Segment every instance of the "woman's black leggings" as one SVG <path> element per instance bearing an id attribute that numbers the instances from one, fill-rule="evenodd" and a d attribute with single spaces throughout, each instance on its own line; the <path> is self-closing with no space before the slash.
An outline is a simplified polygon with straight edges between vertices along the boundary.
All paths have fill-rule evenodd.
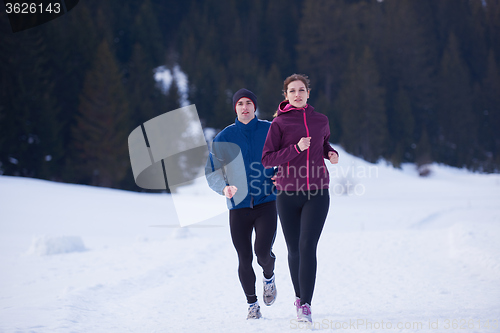
<path id="1" fill-rule="evenodd" d="M 238 255 L 239 264 L 238 271 L 239 278 L 249 304 L 257 301 L 255 289 L 256 277 L 252 265 L 253 258 L 252 249 L 252 233 L 255 228 L 255 241 L 254 248 L 258 263 L 263 269 L 264 277 L 269 278 L 274 274 L 275 258 L 272 248 L 275 239 L 277 226 L 277 221 L 276 202 L 272 201 L 249 208 L 243 208 L 230 210 L 230 230 L 233 243 Z"/>
<path id="2" fill-rule="evenodd" d="M 279 192 L 277 198 L 277 207 L 284 235 L 288 250 L 288 260 L 290 273 L 296 296 L 300 298 L 302 304 L 306 303 L 311 304 L 315 283 L 317 263 L 316 254 L 317 245 L 328 213 L 330 199 L 328 189 L 305 192 Z"/>

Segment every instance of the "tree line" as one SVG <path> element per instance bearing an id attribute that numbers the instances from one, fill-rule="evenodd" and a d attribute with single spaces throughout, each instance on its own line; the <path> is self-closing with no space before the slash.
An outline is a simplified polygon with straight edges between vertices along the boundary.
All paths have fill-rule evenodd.
<path id="1" fill-rule="evenodd" d="M 116 0 L 102 1 L 86 0 L 62 17 L 41 26 L 13 34 L 4 14 L 0 18 L 0 173 L 84 184 L 136 190 L 128 157 L 127 138 L 132 129 L 151 118 L 179 107 L 179 91 L 175 81 L 165 95 L 153 78 L 155 68 L 179 65 L 189 79 L 189 102 L 196 104 L 203 126 L 221 129 L 235 120 L 231 102 L 231 95 L 242 86 L 252 90 L 258 95 L 258 116 L 270 120 L 282 98 L 282 83 L 285 77 L 295 72 L 309 74 L 312 88 L 310 102 L 316 110 L 329 116 L 332 142 L 341 144 L 348 152 L 372 162 L 384 157 L 396 166 L 406 162 L 425 164 L 433 161 L 486 172 L 498 172 L 500 163 L 500 2 L 493 0 L 258 0 L 247 2 L 232 0 L 146 1 Z"/>

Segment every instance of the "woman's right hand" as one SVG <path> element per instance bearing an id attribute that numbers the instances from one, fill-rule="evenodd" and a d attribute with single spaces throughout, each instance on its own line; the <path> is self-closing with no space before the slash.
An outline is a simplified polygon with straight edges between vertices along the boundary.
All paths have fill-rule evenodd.
<path id="1" fill-rule="evenodd" d="M 310 147 L 310 143 L 311 137 L 302 137 L 298 143 L 299 144 L 297 144 L 300 150 L 303 151 L 309 148 Z"/>
<path id="2" fill-rule="evenodd" d="M 237 190 L 238 189 L 234 186 L 229 186 L 228 184 L 223 190 L 224 195 L 229 199 L 230 199 L 236 194 Z"/>

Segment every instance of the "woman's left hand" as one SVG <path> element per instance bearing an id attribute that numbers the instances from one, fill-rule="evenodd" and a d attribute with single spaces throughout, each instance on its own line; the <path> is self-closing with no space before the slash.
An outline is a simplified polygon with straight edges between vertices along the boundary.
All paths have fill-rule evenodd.
<path id="1" fill-rule="evenodd" d="M 338 162 L 339 157 L 336 152 L 330 151 L 328 154 L 329 159 L 332 164 L 337 164 Z"/>

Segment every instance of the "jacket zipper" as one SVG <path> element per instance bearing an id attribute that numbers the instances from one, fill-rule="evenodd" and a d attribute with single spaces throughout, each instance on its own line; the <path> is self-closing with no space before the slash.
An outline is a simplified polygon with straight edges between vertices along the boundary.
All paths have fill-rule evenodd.
<path id="1" fill-rule="evenodd" d="M 310 146 L 308 150 L 307 148 L 306 170 L 307 172 L 307 179 L 306 177 L 307 185 L 307 190 L 311 189 L 310 188 L 309 181 L 309 168 Z M 309 137 L 310 136 L 309 131 L 307 124 L 306 117 L 306 110 L 304 107 L 304 111 L 303 115 L 304 119 L 304 123 L 306 130 L 307 137 Z"/>

